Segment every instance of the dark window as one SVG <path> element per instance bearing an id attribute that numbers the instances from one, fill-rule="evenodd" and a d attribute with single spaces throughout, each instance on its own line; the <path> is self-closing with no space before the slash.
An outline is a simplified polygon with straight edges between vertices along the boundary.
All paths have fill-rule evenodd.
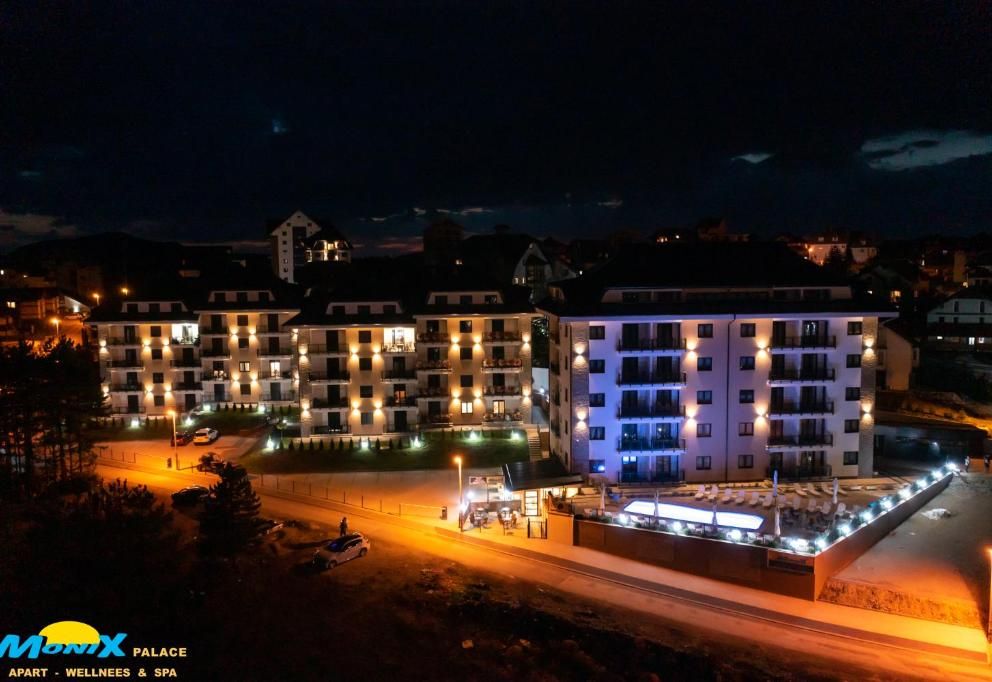
<path id="1" fill-rule="evenodd" d="M 590 325 L 589 330 L 589 336 L 590 340 L 600 340 L 605 339 L 605 326 L 601 325 Z"/>
<path id="2" fill-rule="evenodd" d="M 472 305 L 472 296 L 464 294 L 459 296 L 459 303 L 462 305 Z"/>
<path id="3" fill-rule="evenodd" d="M 605 460 L 599 459 L 589 460 L 589 474 L 596 474 L 605 473 L 606 467 Z"/>
<path id="4" fill-rule="evenodd" d="M 226 293 L 224 292 L 216 292 L 214 296 L 214 301 L 217 302 L 226 302 Z"/>
<path id="5" fill-rule="evenodd" d="M 372 358 L 362 357 L 364 358 L 359 358 L 359 371 L 372 371 Z"/>
<path id="6" fill-rule="evenodd" d="M 152 338 L 157 338 L 162 336 L 162 330 L 161 326 L 157 325 L 150 326 L 150 334 Z"/>
<path id="7" fill-rule="evenodd" d="M 749 389 L 739 390 L 739 402 L 743 404 L 754 403 L 754 390 Z"/>
<path id="8" fill-rule="evenodd" d="M 126 308 L 126 312 L 130 314 L 138 312 L 138 305 L 135 303 L 127 303 L 125 307 Z"/>
<path id="9" fill-rule="evenodd" d="M 701 390 L 697 392 L 697 404 L 702 405 L 707 405 L 712 404 L 712 391 L 708 390 Z"/>
<path id="10" fill-rule="evenodd" d="M 240 386 L 240 394 L 243 396 L 251 396 L 251 383 L 241 383 Z"/>
<path id="11" fill-rule="evenodd" d="M 753 468 L 753 455 L 748 454 L 746 455 L 739 455 L 738 458 L 738 465 L 737 465 L 739 469 L 749 469 Z"/>
<path id="12" fill-rule="evenodd" d="M 601 407 L 605 406 L 605 393 L 589 393 L 589 403 L 590 407 Z"/>
<path id="13" fill-rule="evenodd" d="M 371 305 L 357 305 L 357 314 L 360 316 L 371 316 Z"/>
<path id="14" fill-rule="evenodd" d="M 157 407 L 161 407 L 165 405 L 165 395 L 154 395 L 153 398 L 154 405 Z"/>
<path id="15" fill-rule="evenodd" d="M 179 313 L 182 311 L 182 307 L 180 303 L 176 302 L 172 302 L 174 303 L 171 303 L 171 312 L 175 313 Z"/>
<path id="16" fill-rule="evenodd" d="M 589 360 L 589 370 L 591 374 L 599 374 L 605 372 L 605 360 L 599 359 L 594 360 Z"/>
<path id="17" fill-rule="evenodd" d="M 460 360 L 472 360 L 473 354 L 473 350 L 472 346 L 465 346 L 460 348 Z"/>
<path id="18" fill-rule="evenodd" d="M 248 315 L 237 315 L 236 318 L 238 326 L 244 326 L 248 325 Z"/>
<path id="19" fill-rule="evenodd" d="M 149 312 L 152 313 L 158 313 L 160 312 L 160 308 L 159 303 L 150 303 L 149 306 Z"/>
<path id="20" fill-rule="evenodd" d="M 696 470 L 710 470 L 712 466 L 712 456 L 696 456 Z"/>
<path id="21" fill-rule="evenodd" d="M 447 295 L 435 295 L 435 305 L 448 305 L 448 299 Z"/>
<path id="22" fill-rule="evenodd" d="M 740 422 L 738 432 L 739 436 L 754 436 L 754 422 Z"/>
<path id="23" fill-rule="evenodd" d="M 860 387 L 845 387 L 845 400 L 850 401 L 855 401 L 860 400 L 861 395 L 861 391 Z"/>
<path id="24" fill-rule="evenodd" d="M 151 351 L 151 360 L 161 360 L 163 356 L 162 348 L 152 348 Z"/>
<path id="25" fill-rule="evenodd" d="M 371 330 L 359 330 L 358 335 L 358 343 L 371 343 L 372 339 L 372 334 Z"/>
<path id="26" fill-rule="evenodd" d="M 346 313 L 346 307 L 342 305 L 331 305 L 331 316 L 344 316 Z"/>
<path id="27" fill-rule="evenodd" d="M 383 314 L 388 315 L 392 315 L 396 314 L 397 310 L 397 306 L 393 304 L 385 304 L 383 307 Z"/>
<path id="28" fill-rule="evenodd" d="M 473 376 L 469 374 L 470 375 L 460 375 L 460 386 L 463 388 L 473 388 Z"/>
<path id="29" fill-rule="evenodd" d="M 490 305 L 496 304 L 498 301 L 498 295 L 484 295 L 484 303 Z"/>
<path id="30" fill-rule="evenodd" d="M 846 366 L 849 368 L 854 368 L 861 367 L 861 354 L 848 354 L 846 360 Z"/>
<path id="31" fill-rule="evenodd" d="M 843 456 L 843 465 L 857 465 L 859 458 L 859 451 L 844 451 Z"/>
<path id="32" fill-rule="evenodd" d="M 359 389 L 360 391 L 360 398 L 373 398 L 373 385 L 360 385 Z"/>
<path id="33" fill-rule="evenodd" d="M 374 413 L 372 412 L 362 412 L 360 416 L 361 421 L 361 425 L 373 425 Z"/>
<path id="34" fill-rule="evenodd" d="M 862 322 L 858 321 L 852 321 L 847 323 L 847 335 L 861 335 L 863 326 Z"/>
<path id="35" fill-rule="evenodd" d="M 708 423 L 698 423 L 696 428 L 697 434 L 696 432 L 697 437 L 712 437 L 712 424 Z"/>
<path id="36" fill-rule="evenodd" d="M 845 433 L 855 433 L 859 432 L 860 419 L 845 419 L 844 424 Z"/>
<path id="37" fill-rule="evenodd" d="M 590 440 L 605 440 L 605 427 L 590 427 L 589 432 L 589 436 Z"/>
<path id="38" fill-rule="evenodd" d="M 755 337 L 756 333 L 756 325 L 753 323 L 742 323 L 740 326 L 740 336 L 743 338 L 748 338 Z"/>
<path id="39" fill-rule="evenodd" d="M 459 320 L 459 333 L 472 333 L 472 320 Z"/>
<path id="40" fill-rule="evenodd" d="M 739 366 L 740 370 L 744 371 L 755 370 L 755 356 L 741 356 L 739 360 Z"/>
<path id="41" fill-rule="evenodd" d="M 268 303 L 270 300 L 270 296 L 269 292 L 263 292 L 259 292 L 258 296 L 258 300 L 263 303 Z"/>
<path id="42" fill-rule="evenodd" d="M 164 374 L 159 372 L 155 372 L 157 373 L 153 373 L 153 384 L 160 384 L 164 383 Z"/>
<path id="43" fill-rule="evenodd" d="M 709 323 L 705 324 L 698 324 L 697 329 L 697 336 L 700 338 L 713 338 L 713 325 Z"/>
<path id="44" fill-rule="evenodd" d="M 634 303 L 638 302 L 639 298 L 638 292 L 632 292 L 626 291 L 622 293 L 622 303 Z"/>
<path id="45" fill-rule="evenodd" d="M 712 357 L 697 357 L 697 371 L 712 371 Z"/>
<path id="46" fill-rule="evenodd" d="M 247 292 L 236 292 L 236 299 L 238 304 L 244 304 L 248 302 L 248 297 Z"/>
<path id="47" fill-rule="evenodd" d="M 244 349 L 249 348 L 249 343 L 250 339 L 246 338 L 238 338 L 238 349 Z"/>

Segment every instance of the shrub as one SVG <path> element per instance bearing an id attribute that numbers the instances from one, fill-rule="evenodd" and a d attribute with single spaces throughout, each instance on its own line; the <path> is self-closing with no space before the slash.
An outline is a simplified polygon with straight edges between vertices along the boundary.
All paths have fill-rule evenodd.
<path id="1" fill-rule="evenodd" d="M 312 437 L 309 441 L 309 450 L 312 451 L 315 449 L 313 440 Z"/>
<path id="2" fill-rule="evenodd" d="M 318 444 L 317 448 L 322 451 L 324 448 L 324 441 L 325 440 L 322 439 L 318 440 Z"/>
<path id="3" fill-rule="evenodd" d="M 291 439 L 289 442 L 288 450 L 290 451 L 294 451 L 295 450 L 294 445 L 294 441 Z"/>
<path id="4" fill-rule="evenodd" d="M 376 451 L 380 451 L 381 447 L 380 440 L 379 438 L 376 438 L 374 447 Z"/>

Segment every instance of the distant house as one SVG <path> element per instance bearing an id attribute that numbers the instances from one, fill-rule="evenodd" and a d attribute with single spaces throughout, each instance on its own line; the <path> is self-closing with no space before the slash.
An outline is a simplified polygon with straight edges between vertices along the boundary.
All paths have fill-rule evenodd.
<path id="1" fill-rule="evenodd" d="M 577 275 L 563 261 L 552 253 L 546 253 L 539 242 L 532 242 L 527 248 L 519 259 L 513 272 L 512 283 L 516 285 L 527 286 L 532 290 L 531 300 L 536 302 L 544 298 L 547 292 L 547 284 L 551 281 L 570 278 Z"/>
<path id="2" fill-rule="evenodd" d="M 969 287 L 961 290 L 927 312 L 927 339 L 931 344 L 949 348 L 980 350 L 992 350 L 992 290 L 976 290 Z"/>
<path id="3" fill-rule="evenodd" d="M 876 386 L 881 389 L 899 391 L 906 391 L 910 388 L 912 371 L 919 366 L 920 357 L 918 344 L 902 320 L 897 319 L 884 322 L 879 325 L 876 373 Z"/>
<path id="4" fill-rule="evenodd" d="M 825 232 L 812 235 L 807 239 L 806 248 L 808 259 L 818 265 L 823 265 L 829 261 L 834 253 L 838 254 L 841 258 L 846 258 L 848 253 L 848 244 L 846 235 L 836 232 Z"/>
<path id="5" fill-rule="evenodd" d="M 297 272 L 309 262 L 350 262 L 352 248 L 348 240 L 329 224 L 322 226 L 301 211 L 297 211 L 287 219 L 270 224 L 269 231 L 271 250 L 272 269 L 276 276 L 289 283 L 296 283 Z"/>

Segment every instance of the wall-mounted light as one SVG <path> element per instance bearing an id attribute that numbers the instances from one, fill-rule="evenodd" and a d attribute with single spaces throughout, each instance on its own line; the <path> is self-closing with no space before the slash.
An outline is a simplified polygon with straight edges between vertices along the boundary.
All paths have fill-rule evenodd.
<path id="1" fill-rule="evenodd" d="M 253 337 L 256 335 L 256 329 L 254 328 L 249 328 L 249 330 L 248 331 L 250 336 Z"/>
<path id="2" fill-rule="evenodd" d="M 99 341 L 99 345 L 101 349 L 105 349 L 107 345 L 107 340 L 105 339 L 100 339 Z"/>
<path id="3" fill-rule="evenodd" d="M 577 355 L 581 356 L 585 353 L 586 347 L 585 343 L 580 342 L 574 344 L 574 350 Z"/>
<path id="4" fill-rule="evenodd" d="M 872 411 L 872 404 L 866 401 L 862 403 L 862 411 L 864 415 L 870 415 Z"/>
<path id="5" fill-rule="evenodd" d="M 531 339 L 531 338 L 530 334 L 526 334 L 526 333 L 521 336 L 523 344 L 529 344 Z"/>
<path id="6" fill-rule="evenodd" d="M 300 345 L 298 348 L 299 355 L 303 358 L 307 356 L 308 350 L 308 346 L 306 345 Z"/>
<path id="7" fill-rule="evenodd" d="M 162 338 L 162 346 L 167 349 L 170 345 L 170 340 L 166 338 Z"/>
<path id="8" fill-rule="evenodd" d="M 143 339 L 142 343 L 143 347 L 148 348 L 150 347 L 150 339 Z"/>

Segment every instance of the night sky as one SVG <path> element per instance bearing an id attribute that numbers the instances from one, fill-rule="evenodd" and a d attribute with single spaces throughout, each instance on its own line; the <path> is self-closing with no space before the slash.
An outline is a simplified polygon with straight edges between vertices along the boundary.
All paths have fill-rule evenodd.
<path id="1" fill-rule="evenodd" d="M 416 241 L 430 210 L 446 211 L 473 232 L 501 223 L 539 235 L 590 236 L 621 228 L 644 230 L 685 225 L 705 216 L 726 216 L 732 229 L 767 234 L 835 227 L 890 235 L 992 231 L 992 2 L 870 3 L 624 3 L 601 3 L 246 3 L 0 3 L 0 251 L 37 238 L 118 229 L 154 238 L 248 240 L 263 237 L 265 220 L 298 209 L 332 220 L 367 251 L 400 251 Z"/>

